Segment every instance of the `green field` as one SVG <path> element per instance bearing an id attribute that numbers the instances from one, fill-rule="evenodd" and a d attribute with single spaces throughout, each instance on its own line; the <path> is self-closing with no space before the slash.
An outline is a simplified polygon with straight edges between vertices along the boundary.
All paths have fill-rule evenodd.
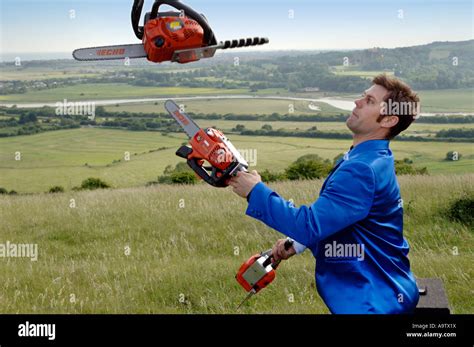
<path id="1" fill-rule="evenodd" d="M 96 77 L 106 73 L 114 73 L 142 71 L 144 67 L 137 68 L 133 66 L 133 60 L 131 66 L 125 66 L 121 64 L 108 64 L 108 62 L 102 62 L 98 64 L 82 63 L 75 61 L 63 61 L 49 63 L 48 65 L 44 64 L 40 66 L 31 66 L 31 62 L 22 62 L 21 66 L 15 66 L 13 63 L 2 65 L 0 69 L 0 80 L 5 81 L 19 80 L 20 81 L 33 81 L 37 80 L 70 78 L 83 77 Z M 173 66 L 175 65 L 160 65 L 160 72 L 183 72 L 196 70 L 196 68 Z"/>
<path id="2" fill-rule="evenodd" d="M 228 89 L 206 88 L 168 87 L 148 87 L 132 86 L 123 83 L 107 84 L 98 84 L 82 84 L 38 91 L 30 91 L 23 94 L 18 94 L 0 95 L 0 102 L 9 103 L 23 103 L 46 102 L 62 102 L 63 98 L 69 101 L 82 100 L 90 100 L 142 98 L 185 95 L 195 95 L 240 94 L 248 91 L 245 89 Z"/>
<path id="3" fill-rule="evenodd" d="M 175 152 L 180 143 L 185 140 L 184 134 L 181 139 L 162 136 L 158 133 L 150 132 L 135 132 L 115 130 L 87 129 L 88 128 L 43 133 L 32 136 L 21 136 L 8 139 L 0 139 L 0 153 L 1 163 L 0 186 L 8 186 L 20 192 L 37 191 L 44 191 L 51 186 L 57 184 L 62 185 L 68 189 L 78 185 L 85 177 L 96 176 L 101 177 L 119 187 L 142 185 L 146 182 L 156 179 L 157 175 L 162 173 L 166 165 L 173 162 L 177 162 Z M 21 161 L 15 161 L 15 152 L 21 152 Z M 167 146 L 165 150 L 149 153 L 149 151 Z M 125 152 L 130 152 L 130 161 L 125 161 Z M 114 164 L 113 160 L 122 160 Z"/>
<path id="4" fill-rule="evenodd" d="M 207 127 L 212 126 L 224 131 L 227 132 L 236 127 L 237 124 L 244 124 L 246 129 L 253 130 L 261 129 L 264 124 L 268 124 L 272 126 L 273 129 L 298 130 L 305 130 L 315 126 L 321 131 L 326 131 L 349 132 L 349 130 L 344 122 L 297 122 L 275 121 L 244 121 L 199 119 L 197 121 L 201 127 Z M 426 136 L 433 135 L 437 132 L 444 129 L 450 129 L 473 128 L 474 125 L 468 124 L 440 124 L 414 123 L 407 129 L 402 134 L 413 136 Z"/>
<path id="5" fill-rule="evenodd" d="M 337 75 L 346 76 L 355 76 L 370 79 L 380 74 L 384 73 L 388 75 L 392 75 L 395 74 L 391 71 L 366 71 L 358 70 L 358 67 L 348 66 L 333 66 L 330 71 Z"/>
<path id="6" fill-rule="evenodd" d="M 41 194 L 25 196 L 0 196 L 1 215 L 0 242 L 37 244 L 39 255 L 36 263 L 27 258 L 0 259 L 4 263 L 0 268 L 1 284 L 0 307 L 1 313 L 310 313 L 329 313 L 317 294 L 314 283 L 314 260 L 309 251 L 280 264 L 275 282 L 248 301 L 239 312 L 235 308 L 247 293 L 233 279 L 240 264 L 253 254 L 271 247 L 280 234 L 245 215 L 246 202 L 228 190 L 201 185 L 193 187 L 165 186 L 57 194 Z M 472 175 L 399 177 L 403 198 L 406 202 L 404 232 L 411 246 L 409 256 L 412 269 L 416 277 L 437 277 L 443 280 L 453 313 L 474 313 L 472 293 L 474 234 L 465 226 L 447 220 L 443 213 L 452 200 L 474 191 L 473 179 Z M 322 181 L 301 181 L 270 185 L 286 199 L 293 199 L 296 205 L 312 203 L 317 197 Z M 75 199 L 76 208 L 70 208 L 71 198 Z"/>
<path id="7" fill-rule="evenodd" d="M 474 89 L 447 89 L 445 90 L 423 90 L 419 91 L 419 94 L 421 102 L 421 108 L 422 112 L 434 113 L 437 112 L 466 112 L 474 115 Z"/>
<path id="8" fill-rule="evenodd" d="M 422 112 L 432 113 L 439 112 L 465 112 L 474 113 L 474 89 L 443 89 L 441 90 L 423 90 L 417 91 L 420 97 L 421 103 L 421 108 Z M 389 71 L 367 71 L 357 70 L 357 67 L 353 67 L 335 66 L 330 70 L 337 75 L 346 76 L 355 76 L 370 79 L 381 73 L 385 73 L 389 75 L 393 75 L 393 72 Z M 446 56 L 447 53 L 449 57 L 449 51 L 438 50 L 434 52 L 433 56 L 430 58 L 435 58 L 439 59 Z"/>
<path id="9" fill-rule="evenodd" d="M 211 114 L 211 113 L 222 114 L 230 113 L 247 115 L 248 114 L 254 114 L 269 115 L 273 113 L 283 114 L 288 113 L 290 103 L 294 111 L 294 115 L 315 115 L 317 112 L 309 108 L 311 102 L 299 100 L 251 99 L 240 100 L 236 99 L 177 100 L 177 102 L 184 105 L 187 112 Z M 315 122 L 253 121 L 213 120 L 199 119 L 199 124 L 204 127 L 214 126 L 219 129 L 229 131 L 238 124 L 244 124 L 247 129 L 252 130 L 260 129 L 265 124 L 270 124 L 273 129 L 286 129 L 293 130 L 298 129 L 302 130 L 317 126 L 318 130 L 325 131 L 348 131 L 344 122 Z M 434 124 L 420 123 L 414 122 L 404 133 L 405 135 L 416 136 L 434 136 L 436 132 L 444 129 L 471 128 L 473 124 Z M 158 101 L 157 102 L 141 103 L 134 104 L 130 103 L 110 106 L 105 106 L 106 111 L 111 112 L 154 113 L 158 113 L 162 111 L 164 107 L 164 102 Z M 312 102 L 313 105 L 320 107 L 323 115 L 338 114 L 344 114 L 349 112 L 331 106 L 321 102 Z"/>
<path id="10" fill-rule="evenodd" d="M 446 89 L 442 90 L 418 90 L 416 91 L 420 98 L 421 107 L 421 111 L 425 113 L 461 113 L 474 114 L 474 89 Z M 348 100 L 353 100 L 359 97 L 358 95 L 343 95 L 342 98 Z"/>
<path id="11" fill-rule="evenodd" d="M 68 101 L 93 100 L 154 98 L 165 97 L 221 95 L 236 95 L 243 94 L 261 96 L 288 96 L 317 99 L 323 97 L 341 97 L 347 100 L 354 100 L 358 95 L 339 93 L 290 93 L 283 89 L 263 89 L 253 93 L 246 89 L 191 88 L 187 87 L 149 87 L 133 86 L 124 83 L 106 84 L 84 84 L 34 91 L 29 91 L 23 94 L 16 94 L 0 95 L 0 103 L 46 103 L 59 102 L 66 98 Z M 254 100 L 250 99 L 240 100 L 186 100 L 185 104 L 197 112 L 217 113 L 254 114 L 289 113 L 289 104 L 294 104 L 294 114 L 315 114 L 308 107 L 309 102 L 288 100 Z M 421 106 L 422 112 L 433 113 L 439 112 L 448 113 L 474 113 L 474 89 L 448 89 L 446 90 L 424 90 L 418 91 L 421 99 Z M 156 106 L 153 102 L 136 104 L 123 104 L 118 107 L 110 106 L 109 110 L 119 110 L 135 112 L 156 112 Z M 325 103 L 314 102 L 324 114 L 340 113 L 340 110 Z"/>
<path id="12" fill-rule="evenodd" d="M 322 102 L 312 102 L 301 100 L 255 99 L 250 98 L 242 99 L 238 98 L 234 99 L 230 98 L 228 99 L 175 100 L 178 103 L 184 105 L 187 112 L 211 114 L 213 113 L 220 114 L 226 114 L 230 113 L 237 114 L 264 114 L 268 115 L 273 113 L 284 114 L 292 114 L 297 115 L 302 114 L 313 115 L 320 112 L 310 109 L 309 105 L 311 104 L 320 108 L 321 112 L 326 115 L 346 113 L 349 112 L 331 106 Z M 129 112 L 158 113 L 164 110 L 163 102 L 151 102 L 131 104 L 130 103 L 107 106 L 104 108 L 110 112 Z"/>
<path id="13" fill-rule="evenodd" d="M 185 134 L 172 134 L 164 136 L 157 132 L 137 132 L 122 130 L 91 128 L 46 132 L 35 135 L 0 138 L 0 187 L 21 192 L 43 192 L 55 185 L 62 185 L 68 190 L 78 185 L 87 177 L 99 177 L 116 187 L 125 187 L 142 186 L 162 174 L 165 167 L 170 164 L 174 165 L 182 160 L 174 154 L 179 145 L 186 140 Z M 239 150 L 256 151 L 257 155 L 255 166 L 257 170 L 269 169 L 273 171 L 281 171 L 303 154 L 314 153 L 331 160 L 340 153 L 347 151 L 351 144 L 350 140 L 315 139 L 305 138 L 249 136 L 231 135 L 230 139 Z M 394 142 L 390 145 L 397 159 L 411 158 L 416 165 L 427 166 L 429 173 L 467 173 L 473 171 L 474 159 L 474 146 L 469 143 L 423 142 Z M 446 153 L 451 150 L 460 152 L 463 157 L 458 161 L 444 161 Z M 125 152 L 130 152 L 130 161 L 124 161 Z M 21 160 L 15 160 L 15 152 L 21 152 Z M 151 152 L 161 147 L 166 147 L 162 150 Z"/>
<path id="14" fill-rule="evenodd" d="M 51 67 L 28 67 L 24 66 L 18 67 L 13 65 L 1 67 L 0 76 L 0 80 L 5 81 L 19 80 L 20 81 L 30 81 L 37 80 L 70 78 L 83 77 L 97 77 L 105 69 L 87 67 L 87 68 L 79 67 L 81 66 L 73 67 L 55 68 L 53 63 Z"/>

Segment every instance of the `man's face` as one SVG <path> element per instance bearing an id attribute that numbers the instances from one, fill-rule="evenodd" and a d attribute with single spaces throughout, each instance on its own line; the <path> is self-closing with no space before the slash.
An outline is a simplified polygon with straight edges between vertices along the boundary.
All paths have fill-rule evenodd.
<path id="1" fill-rule="evenodd" d="M 362 94 L 361 98 L 355 100 L 356 107 L 354 108 L 352 113 L 346 121 L 347 127 L 355 134 L 360 134 L 362 135 L 374 133 L 385 130 L 381 129 L 381 122 L 376 122 L 382 110 L 382 105 L 385 96 L 388 92 L 388 90 L 382 86 L 374 84 Z"/>

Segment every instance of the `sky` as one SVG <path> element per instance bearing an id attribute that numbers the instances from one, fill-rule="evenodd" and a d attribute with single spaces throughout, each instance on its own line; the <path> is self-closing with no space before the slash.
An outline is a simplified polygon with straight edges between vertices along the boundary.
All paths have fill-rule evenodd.
<path id="1" fill-rule="evenodd" d="M 473 12 L 473 0 L 283 0 L 188 0 L 182 2 L 205 14 L 218 40 L 260 36 L 270 38 L 270 44 L 258 48 L 269 50 L 305 50 L 358 49 L 376 47 L 390 48 L 425 44 L 435 41 L 458 41 L 472 39 L 474 35 Z M 37 52 L 44 56 L 59 52 L 68 53 L 77 48 L 104 45 L 138 43 L 131 26 L 130 19 L 132 0 L 0 0 L 0 39 L 0 57 Z M 154 0 L 145 0 L 143 14 L 151 9 Z"/>

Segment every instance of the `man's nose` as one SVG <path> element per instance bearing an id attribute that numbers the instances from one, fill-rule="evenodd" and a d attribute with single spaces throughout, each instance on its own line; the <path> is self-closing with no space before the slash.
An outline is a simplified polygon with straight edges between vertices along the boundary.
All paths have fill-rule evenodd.
<path id="1" fill-rule="evenodd" d="M 357 105 L 355 106 L 359 108 L 362 106 L 362 100 L 364 99 L 357 99 L 353 102 Z"/>

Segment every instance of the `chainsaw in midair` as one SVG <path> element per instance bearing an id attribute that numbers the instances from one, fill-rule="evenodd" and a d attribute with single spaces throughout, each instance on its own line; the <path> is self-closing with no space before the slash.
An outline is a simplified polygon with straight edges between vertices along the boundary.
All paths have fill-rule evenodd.
<path id="1" fill-rule="evenodd" d="M 183 64 L 214 56 L 216 50 L 262 45 L 270 41 L 266 38 L 258 37 L 217 42 L 216 38 L 205 17 L 188 6 L 177 0 L 155 0 L 151 12 L 146 13 L 144 20 L 144 26 L 139 26 L 144 0 L 134 0 L 131 15 L 132 27 L 137 38 L 142 40 L 142 44 L 129 44 L 76 49 L 73 53 L 74 58 L 81 61 L 141 58 L 146 58 L 150 61 L 158 63 L 166 61 L 170 61 Z M 166 12 L 158 12 L 161 5 L 167 5 L 178 10 L 179 12 L 170 11 Z"/>
<path id="2" fill-rule="evenodd" d="M 247 171 L 248 167 L 248 163 L 239 152 L 221 131 L 213 128 L 201 128 L 185 113 L 180 108 L 176 103 L 168 99 L 165 103 L 165 108 L 170 115 L 174 118 L 188 136 L 190 146 L 184 145 L 177 150 L 176 155 L 186 159 L 187 163 L 196 174 L 202 179 L 209 184 L 216 187 L 227 187 L 229 179 L 239 171 Z M 209 165 L 205 165 L 206 161 Z"/>
<path id="3" fill-rule="evenodd" d="M 252 296 L 270 284 L 275 278 L 276 274 L 276 270 L 281 261 L 282 260 L 274 261 L 273 258 L 272 249 L 267 250 L 267 251 L 254 255 L 241 265 L 235 277 L 238 283 L 249 293 L 237 308 L 238 309 Z M 294 243 L 292 239 L 287 239 L 284 244 L 285 250 L 289 250 Z"/>

